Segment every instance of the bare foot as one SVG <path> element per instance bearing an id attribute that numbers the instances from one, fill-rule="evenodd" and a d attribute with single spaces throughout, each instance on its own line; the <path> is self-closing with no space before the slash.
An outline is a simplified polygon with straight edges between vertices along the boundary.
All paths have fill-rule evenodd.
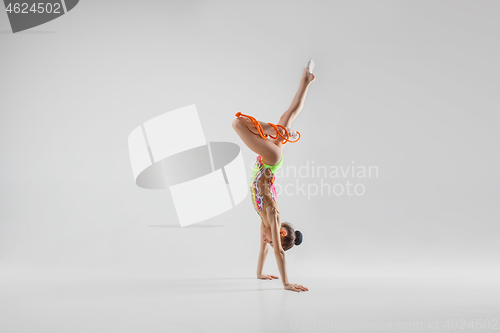
<path id="1" fill-rule="evenodd" d="M 315 81 L 315 77 L 314 74 L 311 73 L 310 72 L 308 76 L 309 69 L 307 67 L 303 69 L 302 80 L 308 84 Z"/>

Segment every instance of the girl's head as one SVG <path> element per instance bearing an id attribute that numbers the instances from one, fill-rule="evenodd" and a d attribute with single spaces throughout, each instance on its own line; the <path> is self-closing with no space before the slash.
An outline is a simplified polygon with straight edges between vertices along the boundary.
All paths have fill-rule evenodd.
<path id="1" fill-rule="evenodd" d="M 299 230 L 294 230 L 292 223 L 284 222 L 281 225 L 280 231 L 281 241 L 281 245 L 284 251 L 287 251 L 295 245 L 300 245 L 302 242 L 302 234 Z M 269 228 L 263 235 L 264 241 L 268 243 L 273 247 L 271 233 Z"/>
<path id="2" fill-rule="evenodd" d="M 282 224 L 281 222 L 281 228 L 280 232 L 281 236 L 281 244 L 284 251 L 286 251 L 293 247 L 295 245 L 300 245 L 302 242 L 302 234 L 299 230 L 294 230 L 293 225 L 287 222 L 283 222 Z"/>

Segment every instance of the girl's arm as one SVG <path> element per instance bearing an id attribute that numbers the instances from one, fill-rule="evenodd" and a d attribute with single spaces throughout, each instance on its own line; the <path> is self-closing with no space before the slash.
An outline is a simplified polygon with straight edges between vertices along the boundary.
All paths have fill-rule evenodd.
<path id="1" fill-rule="evenodd" d="M 268 210 L 268 220 L 270 223 L 273 245 L 274 252 L 279 270 L 281 276 L 282 282 L 285 288 L 289 284 L 286 270 L 285 253 L 281 245 L 281 238 L 279 230 L 279 216 L 275 210 L 269 207 Z"/>
<path id="2" fill-rule="evenodd" d="M 277 263 L 280 273 L 282 280 L 283 285 L 285 289 L 299 292 L 302 291 L 309 291 L 306 287 L 296 284 L 289 283 L 286 268 L 285 256 L 285 252 L 282 248 L 281 243 L 281 239 L 279 227 L 280 225 L 279 215 L 273 207 L 268 207 L 267 210 L 268 216 L 268 220 L 270 224 L 273 242 L 273 247 Z"/>
<path id="3" fill-rule="evenodd" d="M 263 274 L 262 272 L 265 260 L 267 256 L 268 252 L 268 244 L 264 241 L 262 237 L 259 238 L 261 238 L 260 247 L 260 251 L 258 260 L 257 273 L 257 278 L 262 279 L 267 279 L 271 280 L 274 279 L 278 279 L 278 277 L 273 275 Z"/>

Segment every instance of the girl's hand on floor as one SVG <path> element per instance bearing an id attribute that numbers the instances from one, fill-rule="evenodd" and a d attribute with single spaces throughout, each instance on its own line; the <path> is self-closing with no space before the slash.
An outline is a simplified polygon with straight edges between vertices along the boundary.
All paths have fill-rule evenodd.
<path id="1" fill-rule="evenodd" d="M 278 279 L 278 277 L 273 275 L 263 274 L 262 274 L 258 276 L 259 279 L 263 279 L 267 280 Z"/>
<path id="2" fill-rule="evenodd" d="M 301 285 L 297 284 L 288 284 L 283 287 L 287 290 L 289 290 L 298 292 L 303 291 L 308 291 L 308 288 L 305 287 Z"/>

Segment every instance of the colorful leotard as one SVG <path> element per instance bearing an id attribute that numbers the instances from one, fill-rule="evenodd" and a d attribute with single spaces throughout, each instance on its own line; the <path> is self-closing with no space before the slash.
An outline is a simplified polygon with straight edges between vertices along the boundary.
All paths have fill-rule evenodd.
<path id="1" fill-rule="evenodd" d="M 250 188 L 253 205 L 258 214 L 262 216 L 265 212 L 265 208 L 269 205 L 279 212 L 277 204 L 277 193 L 274 184 L 276 171 L 280 168 L 283 163 L 283 156 L 278 164 L 274 165 L 268 165 L 262 162 L 260 154 L 257 158 L 253 172 L 251 182 L 251 188 Z"/>

